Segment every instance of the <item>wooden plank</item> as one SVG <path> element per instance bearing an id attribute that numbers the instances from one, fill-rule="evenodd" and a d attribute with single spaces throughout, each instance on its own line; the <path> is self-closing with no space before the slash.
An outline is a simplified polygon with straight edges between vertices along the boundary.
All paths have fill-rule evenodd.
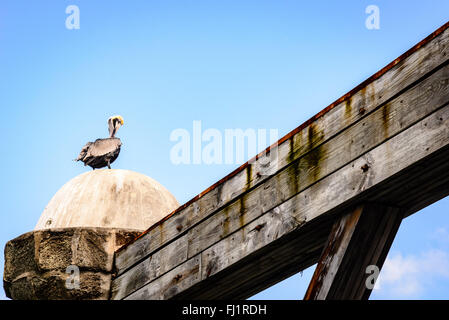
<path id="1" fill-rule="evenodd" d="M 318 180 L 323 178 L 350 162 L 354 157 L 359 156 L 417 121 L 440 107 L 444 103 L 449 101 L 449 67 L 446 65 L 412 88 L 371 114 L 366 118 L 350 127 L 332 140 L 321 145 L 315 153 L 309 153 L 257 187 L 251 190 L 237 201 L 230 204 L 205 221 L 191 228 L 188 232 L 175 240 L 177 249 L 182 244 L 188 243 L 188 249 L 187 257 L 193 256 L 245 225 L 299 192 L 303 191 Z M 124 296 L 138 286 L 150 281 L 156 276 L 177 266 L 178 260 L 164 261 L 163 268 L 159 268 L 157 275 L 146 271 L 153 261 L 160 261 L 160 256 L 167 256 L 156 251 L 142 264 L 138 264 L 129 270 L 126 275 L 118 277 L 112 289 L 118 297 Z M 320 160 L 314 166 L 310 166 L 316 154 L 320 154 Z M 139 279 L 139 284 L 133 279 Z"/>
<path id="2" fill-rule="evenodd" d="M 321 215 L 317 218 L 306 224 L 298 230 L 284 236 L 271 245 L 268 245 L 262 249 L 255 252 L 248 259 L 244 258 L 235 264 L 173 297 L 177 299 L 245 299 L 288 277 L 317 263 L 332 225 L 328 221 L 322 219 L 327 215 Z M 430 204 L 449 194 L 449 179 L 443 180 L 439 183 L 431 183 L 441 178 L 440 172 L 435 172 L 423 186 L 427 189 L 427 185 L 434 187 L 425 192 L 433 196 L 425 199 L 425 205 Z M 424 162 L 420 162 L 422 170 L 412 173 L 416 180 L 423 175 L 422 168 L 431 168 L 444 160 L 445 164 L 449 156 L 449 149 L 445 153 L 439 154 L 439 158 L 431 157 L 426 158 Z M 403 191 L 399 189 L 391 189 L 392 197 L 407 194 L 412 190 Z M 364 199 L 374 199 L 377 194 L 375 186 L 368 191 L 370 196 Z M 417 209 L 407 208 L 407 214 L 412 214 L 421 208 L 421 206 Z M 392 180 L 399 182 L 402 175 Z M 410 198 L 410 203 L 416 203 L 414 198 Z M 447 164 L 443 169 L 448 171 Z M 269 266 L 264 269 L 258 266 Z"/>
<path id="3" fill-rule="evenodd" d="M 277 235 L 276 241 L 262 245 L 255 251 L 242 257 L 222 270 L 203 278 L 201 282 L 177 295 L 174 299 L 245 299 L 275 283 L 284 279 L 316 263 L 319 257 L 332 226 L 333 219 L 326 217 L 320 217 L 283 236 Z M 269 234 L 261 228 L 259 232 Z M 263 239 L 263 235 L 258 236 Z M 203 259 L 203 264 L 207 259 Z"/>
<path id="4" fill-rule="evenodd" d="M 250 260 L 251 256 L 270 245 L 281 241 L 290 234 L 295 233 L 300 234 L 302 229 L 315 220 L 328 215 L 334 216 L 351 206 L 369 196 L 371 192 L 377 191 L 393 177 L 397 178 L 401 173 L 415 164 L 419 167 L 419 161 L 438 154 L 440 150 L 445 150 L 443 156 L 447 158 L 449 142 L 449 106 L 445 106 L 394 137 L 373 149 L 307 189 L 291 198 L 241 229 L 236 231 L 196 256 L 201 258 L 201 282 L 207 280 L 214 291 L 224 288 L 213 287 L 214 277 L 218 278 L 221 272 L 225 272 L 244 259 Z M 158 286 L 164 275 L 146 284 L 131 295 L 137 298 L 150 287 Z M 254 268 L 260 268 L 264 271 L 269 271 L 270 264 L 260 266 L 250 265 Z M 185 289 L 194 290 L 195 285 L 202 285 L 197 281 L 193 286 Z M 418 170 L 413 172 L 417 178 L 422 172 Z M 258 227 L 264 224 L 273 228 Z M 179 291 L 173 298 L 183 293 Z M 278 262 L 288 264 L 287 260 Z M 446 161 L 445 165 L 448 170 L 449 165 Z M 175 268 L 182 268 L 182 264 Z M 232 282 L 234 279 L 226 279 Z"/>
<path id="5" fill-rule="evenodd" d="M 400 225 L 403 215 L 400 209 L 371 203 L 364 203 L 338 219 L 334 225 L 305 295 L 305 300 L 349 300 L 368 299 L 373 287 L 366 286 L 367 278 L 371 273 L 366 272 L 367 268 L 373 266 L 380 272 L 387 254 Z"/>
<path id="6" fill-rule="evenodd" d="M 189 257 L 194 255 L 256 218 L 265 212 L 305 189 L 389 138 L 395 135 L 440 107 L 449 101 L 449 67 L 446 66 L 428 78 L 371 114 L 365 119 L 355 124 L 331 140 L 318 147 L 313 153 L 309 153 L 292 164 L 278 174 L 247 193 L 196 227 L 190 229 L 188 237 L 189 245 Z"/>
<path id="7" fill-rule="evenodd" d="M 131 272 L 126 273 L 126 274 L 115 279 L 111 286 L 111 293 L 115 299 L 122 299 L 130 293 L 135 291 L 141 287 L 143 283 L 149 282 L 159 277 L 187 260 L 187 242 L 186 237 L 180 237 L 169 245 L 156 252 L 147 259 L 133 268 Z"/>
<path id="8" fill-rule="evenodd" d="M 158 278 L 157 281 L 152 282 L 152 286 L 146 286 L 126 297 L 126 300 L 166 300 L 171 298 L 177 294 L 199 282 L 201 279 L 201 259 L 199 255 L 190 259 L 176 268 Z"/>
<path id="9" fill-rule="evenodd" d="M 355 93 L 351 97 L 337 105 L 314 121 L 313 126 L 305 127 L 295 131 L 291 138 L 282 142 L 278 147 L 278 161 L 272 163 L 267 167 L 270 173 L 279 171 L 296 159 L 308 153 L 352 124 L 363 119 L 371 112 L 390 100 L 412 85 L 423 76 L 440 65 L 448 57 L 449 31 L 445 30 L 437 37 L 407 57 L 401 60 L 385 74 L 371 82 L 365 87 Z M 267 157 L 261 156 L 258 160 L 245 166 L 245 170 L 238 170 L 214 188 L 204 193 L 195 201 L 184 207 L 162 222 L 148 230 L 145 234 L 122 250 L 117 253 L 116 265 L 118 273 L 120 274 L 162 246 L 167 244 L 230 202 L 269 178 L 270 175 L 261 174 L 261 163 L 266 163 Z M 310 127 L 320 134 L 309 135 Z"/>

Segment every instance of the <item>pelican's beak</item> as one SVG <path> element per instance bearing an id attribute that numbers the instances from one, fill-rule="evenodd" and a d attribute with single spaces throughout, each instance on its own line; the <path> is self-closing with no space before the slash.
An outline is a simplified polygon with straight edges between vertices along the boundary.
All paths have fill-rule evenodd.
<path id="1" fill-rule="evenodd" d="M 124 121 L 122 117 L 119 115 L 115 117 L 117 118 L 115 119 L 118 119 L 119 120 L 121 125 L 124 125 Z"/>

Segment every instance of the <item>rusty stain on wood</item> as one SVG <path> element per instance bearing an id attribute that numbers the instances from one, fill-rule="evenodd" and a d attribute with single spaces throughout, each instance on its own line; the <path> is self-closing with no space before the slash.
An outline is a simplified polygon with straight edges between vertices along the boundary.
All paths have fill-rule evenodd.
<path id="1" fill-rule="evenodd" d="M 345 114 L 345 118 L 350 121 L 351 120 L 352 112 L 352 100 L 350 96 L 345 102 L 345 111 L 344 109 Z"/>
<path id="2" fill-rule="evenodd" d="M 243 195 L 240 199 L 240 208 L 239 219 L 239 223 L 240 227 L 243 227 L 245 224 L 245 210 L 246 212 L 245 203 L 245 195 Z"/>
<path id="3" fill-rule="evenodd" d="M 181 276 L 183 275 L 179 274 L 174 277 L 174 281 L 177 282 L 183 277 Z"/>

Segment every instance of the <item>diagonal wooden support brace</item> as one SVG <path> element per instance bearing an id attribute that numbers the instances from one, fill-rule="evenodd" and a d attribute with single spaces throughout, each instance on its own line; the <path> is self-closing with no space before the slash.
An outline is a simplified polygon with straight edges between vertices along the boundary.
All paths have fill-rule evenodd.
<path id="1" fill-rule="evenodd" d="M 329 300 L 352 299 L 357 300 L 368 299 L 372 290 L 371 281 L 367 278 L 372 274 L 371 267 L 380 271 L 403 218 L 403 214 L 400 209 L 371 203 L 364 203 L 338 219 L 334 224 L 315 271 L 304 298 L 306 300 Z"/>

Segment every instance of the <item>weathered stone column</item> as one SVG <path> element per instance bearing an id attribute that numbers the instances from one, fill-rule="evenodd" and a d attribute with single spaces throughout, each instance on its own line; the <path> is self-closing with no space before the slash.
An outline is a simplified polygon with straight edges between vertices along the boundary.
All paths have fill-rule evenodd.
<path id="1" fill-rule="evenodd" d="M 99 228 L 59 228 L 28 232 L 8 242 L 5 248 L 5 260 L 4 287 L 7 297 L 14 299 L 108 299 L 113 263 L 114 251 L 133 237 L 137 236 L 140 232 L 117 229 Z"/>
<path id="2" fill-rule="evenodd" d="M 126 170 L 110 170 L 106 169 L 88 172 L 76 177 L 63 186 L 51 200 L 43 212 L 34 231 L 29 232 L 7 242 L 5 249 L 5 263 L 3 284 L 7 297 L 14 299 L 109 299 L 114 253 L 117 249 L 178 207 L 178 202 L 165 188 L 156 181 L 144 175 Z"/>

